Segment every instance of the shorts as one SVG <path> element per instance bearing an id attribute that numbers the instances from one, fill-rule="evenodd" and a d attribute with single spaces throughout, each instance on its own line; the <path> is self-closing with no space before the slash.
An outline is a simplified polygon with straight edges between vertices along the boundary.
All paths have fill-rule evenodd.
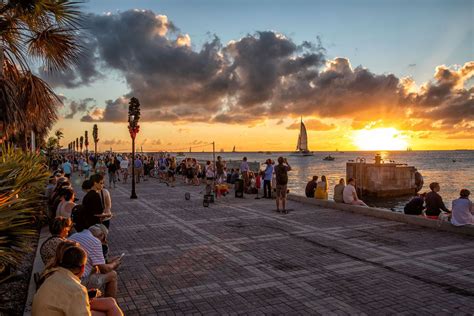
<path id="1" fill-rule="evenodd" d="M 105 274 L 97 273 L 91 273 L 87 279 L 81 281 L 82 284 L 88 289 L 100 289 L 101 291 L 105 290 L 106 279 L 106 275 Z"/>
<path id="2" fill-rule="evenodd" d="M 277 184 L 276 187 L 276 196 L 282 198 L 286 198 L 287 192 L 287 185 L 281 185 Z"/>

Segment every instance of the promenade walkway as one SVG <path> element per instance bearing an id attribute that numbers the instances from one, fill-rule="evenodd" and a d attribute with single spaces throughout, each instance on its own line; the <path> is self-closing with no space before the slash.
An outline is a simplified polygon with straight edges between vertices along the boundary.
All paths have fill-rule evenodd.
<path id="1" fill-rule="evenodd" d="M 127 315 L 222 314 L 338 314 L 370 314 L 374 315 L 400 313 L 413 314 L 469 314 L 474 312 L 474 241 L 471 237 L 322 208 L 290 201 L 288 206 L 294 210 L 288 215 L 276 214 L 274 200 L 255 200 L 253 195 L 240 200 L 230 196 L 220 199 L 208 208 L 202 206 L 201 188 L 179 185 L 173 189 L 153 179 L 137 185 L 138 200 L 129 200 L 130 186 L 119 183 L 116 189 L 111 189 L 114 216 L 109 237 L 112 255 L 126 253 L 119 271 L 119 285 L 118 302 Z M 191 201 L 184 200 L 185 192 L 191 192 Z"/>

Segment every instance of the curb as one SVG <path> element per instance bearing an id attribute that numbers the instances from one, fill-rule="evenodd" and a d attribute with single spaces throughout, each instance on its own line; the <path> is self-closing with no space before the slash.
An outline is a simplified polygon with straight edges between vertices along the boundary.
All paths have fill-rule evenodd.
<path id="1" fill-rule="evenodd" d="M 437 230 L 467 235 L 474 236 L 474 225 L 459 226 L 455 226 L 450 223 L 445 221 L 441 222 L 436 220 L 432 220 L 421 217 L 403 214 L 403 213 L 387 211 L 387 210 L 379 208 L 350 205 L 327 200 L 319 200 L 312 198 L 308 198 L 304 196 L 289 194 L 287 199 L 305 204 L 307 204 L 342 211 L 389 220 L 425 227 Z"/>
<path id="2" fill-rule="evenodd" d="M 31 316 L 32 308 L 33 297 L 36 292 L 36 285 L 34 279 L 34 273 L 41 273 L 44 269 L 44 265 L 41 259 L 40 252 L 40 248 L 43 243 L 50 235 L 48 226 L 43 226 L 40 231 L 39 239 L 35 257 L 33 265 L 30 279 L 29 283 L 27 299 L 25 303 L 25 306 L 23 314 L 25 316 Z"/>

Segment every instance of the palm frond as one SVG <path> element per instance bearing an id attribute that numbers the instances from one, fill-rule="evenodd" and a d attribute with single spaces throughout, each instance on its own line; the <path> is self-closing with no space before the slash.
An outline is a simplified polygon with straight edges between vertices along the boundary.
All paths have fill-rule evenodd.
<path id="1" fill-rule="evenodd" d="M 58 71 L 66 69 L 71 64 L 77 63 L 80 52 L 79 46 L 76 39 L 76 36 L 72 30 L 55 26 L 51 26 L 43 30 L 35 31 L 27 42 L 28 51 L 31 56 L 40 60 L 44 61 L 45 67 L 48 71 Z"/>

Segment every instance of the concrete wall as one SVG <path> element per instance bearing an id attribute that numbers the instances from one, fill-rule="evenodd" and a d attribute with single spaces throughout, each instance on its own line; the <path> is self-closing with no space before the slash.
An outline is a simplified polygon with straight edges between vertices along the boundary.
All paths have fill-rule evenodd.
<path id="1" fill-rule="evenodd" d="M 415 174 L 416 169 L 414 167 L 392 163 L 385 164 L 361 163 L 347 163 L 346 168 L 346 174 L 347 178 L 357 178 L 357 183 L 358 193 L 364 196 L 374 196 L 379 197 L 400 196 L 414 194 L 416 193 Z"/>
<path id="2" fill-rule="evenodd" d="M 436 220 L 432 220 L 417 216 L 407 215 L 397 212 L 393 212 L 383 209 L 378 208 L 357 206 L 341 203 L 337 203 L 330 200 L 319 200 L 293 194 L 289 194 L 288 199 L 299 202 L 316 206 L 359 214 L 373 217 L 405 223 L 434 229 L 442 231 L 464 234 L 474 236 L 474 225 L 470 225 L 458 227 L 448 222 L 441 222 Z"/>

